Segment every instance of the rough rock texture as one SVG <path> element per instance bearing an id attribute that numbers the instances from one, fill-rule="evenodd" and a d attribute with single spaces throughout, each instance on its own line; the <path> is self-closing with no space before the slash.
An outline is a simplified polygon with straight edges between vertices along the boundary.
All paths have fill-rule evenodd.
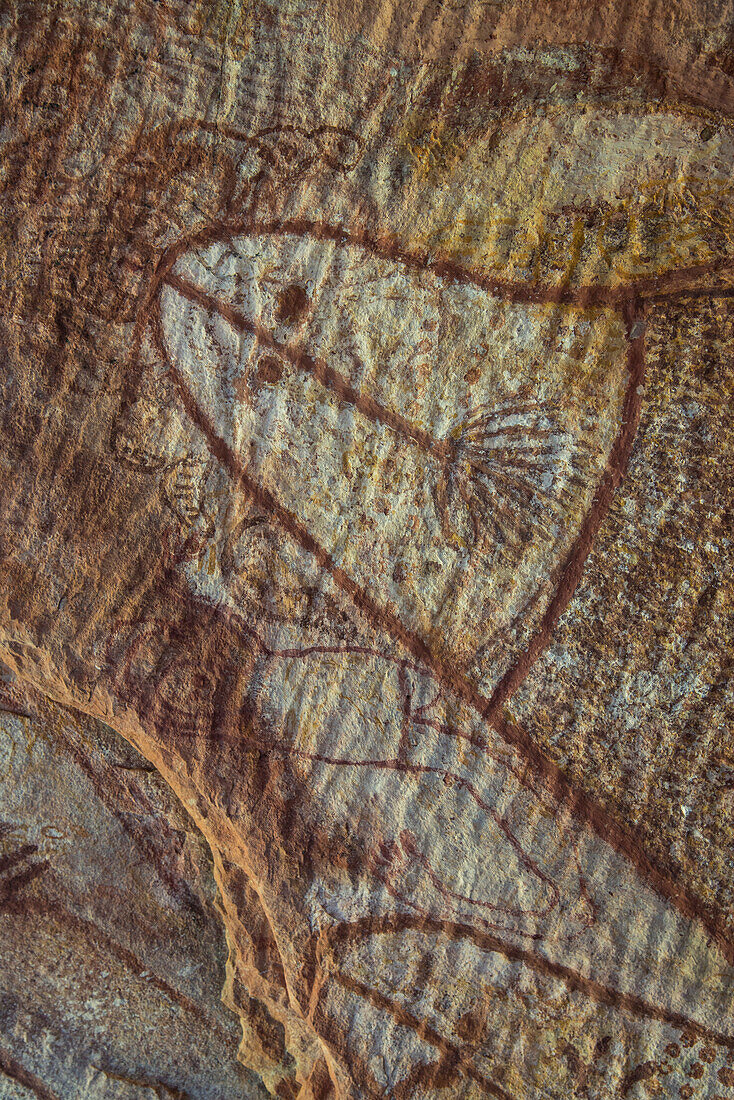
<path id="1" fill-rule="evenodd" d="M 4 1099 L 37 1095 L 127 1100 L 154 1098 L 265 1096 L 256 1079 L 237 1062 L 237 1019 L 219 1003 L 226 957 L 216 898 L 215 870 L 203 839 L 151 765 L 108 727 L 50 703 L 6 675 L 0 726 L 0 958 L 0 1094 Z"/>
<path id="2" fill-rule="evenodd" d="M 734 10 L 699 0 L 668 4 L 475 2 L 424 5 L 168 0 L 0 2 L 1 116 L 0 644 L 9 709 L 33 714 L 4 718 L 3 989 L 7 1096 L 258 1096 L 259 1083 L 231 1060 L 231 1025 L 213 999 L 221 965 L 205 854 L 184 813 L 147 766 L 166 781 L 209 845 L 228 948 L 223 998 L 242 1023 L 240 1057 L 272 1095 L 290 1098 L 730 1097 L 734 1088 L 734 816 L 731 726 L 732 332 L 734 325 Z"/>

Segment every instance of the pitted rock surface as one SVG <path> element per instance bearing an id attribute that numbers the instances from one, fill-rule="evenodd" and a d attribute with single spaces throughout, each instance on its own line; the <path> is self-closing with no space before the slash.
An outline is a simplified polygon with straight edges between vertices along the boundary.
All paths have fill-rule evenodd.
<path id="1" fill-rule="evenodd" d="M 5 665 L 0 753 L 0 935 L 3 939 L 0 1096 L 68 1097 L 503 1098 L 727 1097 L 734 1086 L 734 890 L 731 713 L 732 356 L 734 243 L 734 13 L 683 0 L 664 10 L 620 4 L 432 3 L 414 12 L 385 3 L 158 0 L 11 0 L 0 6 L 1 363 L 0 656 Z"/>

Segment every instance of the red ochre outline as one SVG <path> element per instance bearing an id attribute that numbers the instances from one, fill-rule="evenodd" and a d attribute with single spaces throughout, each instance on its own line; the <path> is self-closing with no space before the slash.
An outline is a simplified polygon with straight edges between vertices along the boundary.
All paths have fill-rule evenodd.
<path id="1" fill-rule="evenodd" d="M 533 950 L 513 944 L 493 933 L 483 932 L 457 921 L 442 920 L 425 916 L 415 917 L 402 914 L 384 916 L 365 917 L 328 928 L 321 933 L 318 951 L 322 953 L 332 951 L 340 945 L 378 935 L 394 935 L 410 930 L 429 935 L 445 935 L 448 939 L 470 938 L 481 950 L 500 954 L 510 961 L 521 963 L 543 976 L 560 980 L 572 990 L 577 990 L 602 1005 L 620 1009 L 639 1018 L 657 1020 L 702 1039 L 717 1043 L 728 1049 L 734 1049 L 734 1038 L 705 1025 L 697 1023 L 682 1014 L 656 1006 L 636 994 L 624 993 L 591 979 L 564 965 L 547 959 Z"/>
<path id="2" fill-rule="evenodd" d="M 598 532 L 626 470 L 640 417 L 645 369 L 644 326 L 647 304 L 693 294 L 728 295 L 731 288 L 691 289 L 692 281 L 731 268 L 731 263 L 700 265 L 614 287 L 592 285 L 539 287 L 515 281 L 491 279 L 450 262 L 407 250 L 392 237 L 376 239 L 316 221 L 261 221 L 254 217 L 234 222 L 220 222 L 176 243 L 164 253 L 157 265 L 138 326 L 138 340 L 148 325 L 154 342 L 176 385 L 188 415 L 204 434 L 211 451 L 242 491 L 262 509 L 272 515 L 292 538 L 310 553 L 372 624 L 383 629 L 435 675 L 438 682 L 476 710 L 508 744 L 518 748 L 554 799 L 634 865 L 641 876 L 685 917 L 701 922 L 729 964 L 734 966 L 734 941 L 719 916 L 648 857 L 635 834 L 616 821 L 600 803 L 573 785 L 558 766 L 546 756 L 504 707 L 544 650 L 575 591 Z M 501 300 L 526 304 L 553 304 L 613 310 L 621 315 L 626 326 L 628 380 L 619 429 L 591 507 L 561 570 L 559 583 L 538 629 L 528 645 L 488 698 L 480 692 L 443 657 L 434 653 L 420 635 L 406 627 L 392 608 L 382 605 L 340 568 L 300 520 L 251 477 L 238 455 L 217 432 L 210 418 L 200 409 L 165 347 L 159 296 L 164 285 L 176 285 L 173 267 L 184 252 L 242 235 L 306 235 L 362 247 L 373 253 L 457 282 L 475 285 Z M 485 935 L 453 922 L 435 921 L 435 932 L 483 939 L 488 947 L 553 975 L 599 1001 L 645 1017 L 656 1019 L 731 1047 L 734 1039 L 654 1006 L 637 997 L 608 988 L 569 969 L 492 937 L 492 946 Z M 378 928 L 364 927 L 363 934 L 389 930 L 390 918 Z M 431 921 L 423 916 L 419 922 L 424 931 L 432 929 Z M 403 926 L 410 927 L 410 919 L 394 917 Z"/>
<path id="3" fill-rule="evenodd" d="M 307 1018 L 315 1027 L 318 1020 L 327 1029 L 333 1025 L 323 1006 L 323 991 L 329 979 L 362 997 L 375 1007 L 387 1012 L 400 1024 L 411 1028 L 422 1038 L 436 1047 L 444 1057 L 449 1056 L 454 1067 L 454 1073 L 462 1072 L 485 1088 L 490 1095 L 512 1100 L 511 1096 L 497 1084 L 479 1072 L 461 1048 L 443 1037 L 437 1030 L 373 987 L 345 974 L 331 966 L 325 969 L 320 962 L 340 946 L 378 936 L 396 935 L 411 930 L 430 936 L 444 936 L 451 940 L 469 938 L 483 951 L 501 954 L 510 961 L 520 963 L 542 976 L 563 982 L 571 990 L 580 992 L 598 1004 L 620 1010 L 631 1016 L 667 1024 L 694 1039 L 715 1043 L 734 1051 L 734 1038 L 692 1021 L 682 1014 L 659 1008 L 635 994 L 620 992 L 584 976 L 564 965 L 552 962 L 532 951 L 458 922 L 397 914 L 380 917 L 365 917 L 353 922 L 344 922 L 323 930 L 319 935 L 314 948 L 315 972 Z"/>

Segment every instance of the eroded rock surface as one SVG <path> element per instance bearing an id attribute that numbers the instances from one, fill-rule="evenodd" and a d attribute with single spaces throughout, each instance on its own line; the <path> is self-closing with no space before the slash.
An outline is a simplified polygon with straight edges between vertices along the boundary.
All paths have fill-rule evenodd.
<path id="1" fill-rule="evenodd" d="M 239 1038 L 235 1017 L 220 1004 L 227 954 L 216 893 L 215 873 L 205 841 L 150 764 L 108 727 L 46 701 L 6 673 L 0 715 L 0 958 L 0 1097 L 44 1096 L 138 1100 L 148 1097 L 264 1097 L 257 1079 L 237 1061 Z"/>
<path id="2" fill-rule="evenodd" d="M 734 1087 L 734 942 L 731 929 L 731 413 L 729 400 L 734 208 L 730 13 L 680 3 L 664 13 L 570 3 L 544 17 L 534 5 L 430 5 L 411 21 L 389 6 L 149 2 L 31 4 L 18 1 L 2 7 L 2 463 L 0 648 L 17 680 L 117 730 L 170 786 L 210 846 L 229 949 L 223 999 L 241 1017 L 241 1058 L 277 1097 L 723 1097 Z M 178 809 L 151 804 L 161 831 L 137 919 L 116 918 L 114 932 L 140 958 L 159 898 L 161 930 L 190 920 L 188 999 L 209 1016 L 190 1026 L 212 1059 L 228 1028 L 211 1006 L 213 927 L 187 891 L 198 874 L 186 864 Z M 85 1090 L 188 1088 L 193 1096 L 250 1094 L 253 1077 L 192 1060 L 185 1085 L 153 1045 L 131 1081 L 90 1059 Z M 97 726 L 84 753 L 58 719 L 104 806 L 139 797 Z M 74 911 L 93 902 L 105 876 L 73 869 Z M 42 1058 L 12 1088 L 50 1088 Z M 100 818 L 94 841 L 117 850 L 120 827 Z M 43 830 L 42 809 L 29 797 L 24 820 Z M 132 1058 L 121 1015 L 115 1057 Z M 185 1014 L 165 1023 L 174 1050 Z M 182 956 L 160 947 L 164 976 Z M 148 843 L 143 823 L 123 843 Z"/>

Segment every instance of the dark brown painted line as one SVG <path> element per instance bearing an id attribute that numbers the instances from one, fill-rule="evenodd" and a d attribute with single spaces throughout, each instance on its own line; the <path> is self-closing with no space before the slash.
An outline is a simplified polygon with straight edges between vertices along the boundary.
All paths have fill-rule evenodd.
<path id="1" fill-rule="evenodd" d="M 582 789 L 571 782 L 558 766 L 549 759 L 544 757 L 545 768 L 536 770 L 546 790 L 576 819 L 587 823 L 607 844 L 630 862 L 654 891 L 672 903 L 683 916 L 700 922 L 710 935 L 729 964 L 734 966 L 734 945 L 730 932 L 721 916 L 648 856 L 634 833 L 621 823 L 600 803 Z M 515 745 L 523 752 L 523 744 L 530 736 L 506 710 L 492 720 L 492 726 L 507 742 Z"/>
<path id="2" fill-rule="evenodd" d="M 537 631 L 520 657 L 496 685 L 488 702 L 484 717 L 491 722 L 500 714 L 503 706 L 524 680 L 532 667 L 548 644 L 561 616 L 567 608 L 577 587 L 600 527 L 609 510 L 614 495 L 625 473 L 639 421 L 642 401 L 640 390 L 645 374 L 644 334 L 628 340 L 627 363 L 629 378 L 621 415 L 621 429 L 610 452 L 605 472 L 595 494 L 593 503 L 585 518 L 580 531 L 562 567 L 560 582 Z M 640 305 L 630 304 L 623 310 L 629 336 L 636 322 L 642 321 L 645 312 Z"/>
<path id="3" fill-rule="evenodd" d="M 415 1016 L 376 990 L 356 980 L 340 973 L 330 975 L 338 984 L 362 997 L 375 1007 L 387 1012 L 399 1023 L 410 1028 L 421 1038 L 435 1046 L 443 1055 L 451 1055 L 466 1075 L 484 1088 L 488 1094 L 502 1100 L 514 1100 L 511 1095 L 480 1072 L 458 1048 L 443 1037 L 425 1021 Z"/>
<path id="4" fill-rule="evenodd" d="M 14 867 L 28 857 L 34 854 L 39 850 L 37 844 L 23 844 L 14 852 L 0 858 L 0 877 L 8 870 Z"/>
<path id="5" fill-rule="evenodd" d="M 175 290 L 188 300 L 213 313 L 218 313 L 238 332 L 255 336 L 258 343 L 275 352 L 301 370 L 310 374 L 343 403 L 351 405 L 373 422 L 382 423 L 397 433 L 411 439 L 424 451 L 446 458 L 451 452 L 451 446 L 444 441 L 435 439 L 432 435 L 362 392 L 353 388 L 343 374 L 332 368 L 322 359 L 314 358 L 301 349 L 286 345 L 274 339 L 267 329 L 250 321 L 241 313 L 226 303 L 221 302 L 192 284 L 171 273 L 166 276 L 165 285 Z"/>
<path id="6" fill-rule="evenodd" d="M 7 1051 L 0 1049 L 0 1071 L 7 1077 L 28 1089 L 40 1100 L 61 1100 L 61 1098 L 46 1085 L 44 1081 L 28 1070 Z"/>
<path id="7" fill-rule="evenodd" d="M 635 59 L 638 65 L 629 57 L 634 67 L 632 71 L 637 75 L 638 66 L 647 68 L 653 73 L 664 73 L 666 80 L 680 97 L 682 101 L 702 105 L 717 115 L 734 116 L 734 86 L 730 78 L 720 69 L 716 70 L 707 57 L 686 62 L 682 58 L 680 63 L 663 63 L 662 57 L 655 61 L 637 52 Z M 677 48 L 671 44 L 671 55 Z"/>
<path id="8" fill-rule="evenodd" d="M 433 935 L 444 935 L 453 940 L 470 939 L 481 949 L 497 953 L 511 961 L 521 963 L 541 975 L 562 981 L 567 987 L 582 993 L 594 1002 L 625 1011 L 641 1019 L 652 1019 L 718 1044 L 728 1049 L 734 1049 L 734 1035 L 728 1035 L 693 1020 L 683 1014 L 657 1007 L 636 994 L 623 993 L 587 977 L 568 967 L 551 961 L 531 949 L 519 947 L 502 939 L 493 933 L 481 932 L 466 924 L 432 918 L 395 914 L 387 917 L 365 917 L 352 923 L 343 923 L 330 930 L 325 937 L 331 947 L 348 943 L 352 940 L 362 941 L 370 936 L 395 934 L 411 931 Z"/>
<path id="9" fill-rule="evenodd" d="M 644 380 L 644 335 L 628 340 L 627 363 L 629 378 L 622 411 L 622 425 L 609 456 L 605 473 L 597 489 L 594 500 L 562 568 L 560 582 L 537 631 L 520 657 L 498 683 L 488 701 L 484 717 L 491 722 L 524 679 L 548 643 L 558 621 L 568 605 L 578 584 L 598 531 L 624 474 L 639 420 L 642 398 L 638 391 Z M 412 439 L 422 448 L 443 458 L 450 454 L 450 447 L 443 446 L 428 433 L 416 428 L 402 417 L 353 389 L 339 373 L 302 352 L 292 350 L 274 340 L 267 330 L 246 319 L 241 313 L 177 276 L 168 273 L 164 283 L 208 311 L 219 314 L 239 331 L 254 335 L 268 347 L 286 357 L 297 367 L 311 373 L 342 400 L 356 406 L 365 415 Z M 629 337 L 635 323 L 642 320 L 644 313 L 640 305 L 627 304 L 623 312 Z"/>
<path id="10" fill-rule="evenodd" d="M 525 731 L 501 713 L 502 703 L 517 688 L 522 677 L 516 666 L 507 673 L 502 696 L 495 690 L 496 698 L 487 716 L 502 737 L 522 751 L 554 795 L 575 809 L 576 816 L 587 822 L 636 866 L 652 885 L 687 916 L 700 920 L 712 935 L 725 957 L 734 966 L 734 944 L 719 918 L 663 870 L 655 868 L 635 838 L 583 792 L 578 793 L 558 767 L 545 757 Z M 180 255 L 196 243 L 206 244 L 247 231 L 287 233 L 303 231 L 326 238 L 361 245 L 385 256 L 385 244 L 316 223 L 263 224 L 250 219 L 237 227 L 212 226 L 191 240 L 180 242 L 160 260 L 149 303 L 155 309 L 154 295 Z M 607 472 L 599 489 L 610 500 L 624 473 L 642 403 L 636 391 L 644 372 L 644 336 L 629 341 L 628 354 L 631 375 L 624 406 L 627 419 L 614 446 Z M 618 289 L 602 288 L 605 306 L 622 309 L 630 334 L 633 323 L 644 316 L 644 303 L 631 297 L 634 287 L 649 293 L 727 265 L 697 265 L 662 276 L 652 277 Z M 442 682 L 477 710 L 490 703 L 440 658 L 433 658 L 423 640 L 414 635 L 408 642 L 409 651 L 432 668 Z M 543 649 L 543 636 L 549 637 L 573 593 L 573 576 L 582 572 L 568 558 L 560 587 L 548 610 L 541 631 L 531 643 L 531 656 L 522 658 L 526 673 Z M 367 594 L 345 575 L 343 585 L 330 568 L 335 580 L 366 615 L 391 633 L 406 645 L 406 630 L 396 616 L 374 605 Z M 315 555 L 325 569 L 326 553 L 294 516 L 285 516 L 276 501 L 271 502 L 282 526 Z M 604 506 L 593 506 L 574 547 L 586 561 L 604 514 Z M 188 412 L 196 423 L 199 411 L 180 377 L 176 378 Z M 400 249 L 391 254 L 419 267 L 426 262 Z M 491 282 L 461 271 L 461 280 L 489 288 Z M 228 460 L 226 444 L 221 440 L 219 459 L 238 481 Z M 572 294 L 572 304 L 580 305 L 585 297 L 585 288 Z M 210 422 L 205 430 L 210 442 L 218 438 Z M 161 331 L 158 343 L 165 360 L 169 361 Z M 557 300 L 557 288 L 551 289 L 550 300 Z M 684 293 L 686 287 L 680 285 L 674 294 Z"/>
<path id="11" fill-rule="evenodd" d="M 165 281 L 178 259 L 187 252 L 217 243 L 227 242 L 241 236 L 297 236 L 332 242 L 346 246 L 357 246 L 378 257 L 398 262 L 409 269 L 433 273 L 448 282 L 473 285 L 499 299 L 518 304 L 549 304 L 570 305 L 578 308 L 599 307 L 619 309 L 632 292 L 628 286 L 616 287 L 585 285 L 573 288 L 563 284 L 534 286 L 522 281 L 496 279 L 468 269 L 453 261 L 434 257 L 426 252 L 414 252 L 405 248 L 394 237 L 375 238 L 365 232 L 351 232 L 327 223 L 302 219 L 287 221 L 263 221 L 252 217 L 231 222 L 217 222 L 178 242 L 162 254 L 156 269 L 156 278 L 151 289 L 151 299 L 156 294 L 161 282 Z"/>
<path id="12" fill-rule="evenodd" d="M 34 864 L 10 878 L 0 882 L 0 909 L 7 909 L 9 901 L 13 900 L 21 890 L 45 872 L 50 866 L 48 859 Z"/>
<path id="13" fill-rule="evenodd" d="M 205 436 L 212 454 L 224 467 L 241 490 L 262 509 L 273 516 L 287 533 L 309 553 L 376 628 L 383 629 L 433 672 L 442 684 L 488 720 L 503 739 L 521 751 L 539 777 L 558 800 L 572 809 L 578 819 L 586 823 L 604 840 L 629 859 L 641 874 L 647 878 L 651 865 L 638 840 L 616 822 L 600 804 L 575 788 L 558 766 L 547 757 L 520 726 L 505 717 L 501 703 L 493 703 L 457 671 L 455 665 L 435 654 L 418 634 L 406 628 L 396 613 L 379 604 L 336 563 L 298 518 L 277 501 L 270 492 L 254 481 L 236 453 L 217 432 L 213 423 L 199 407 L 167 351 L 158 302 L 150 320 L 153 340 L 177 387 L 186 412 Z M 734 943 L 728 933 L 702 902 L 662 870 L 650 878 L 650 884 L 686 916 L 700 920 L 716 943 L 727 962 L 734 966 Z M 619 469 L 609 471 L 606 492 L 610 497 L 621 478 L 634 437 L 634 427 L 622 424 L 623 445 L 613 447 Z M 638 374 L 641 367 L 634 365 L 624 407 L 639 412 Z M 566 580 L 562 598 L 554 603 L 554 623 L 560 616 L 572 594 L 570 583 Z M 587 534 L 597 530 L 603 517 L 601 509 L 592 509 Z M 641 337 L 629 342 L 638 349 L 629 352 L 635 364 L 643 354 L 643 341 Z M 591 549 L 590 538 L 576 540 L 586 557 Z M 542 650 L 537 640 L 527 668 Z M 553 628 L 549 617 L 544 631 L 549 637 Z M 565 578 L 573 571 L 573 564 L 568 560 Z M 638 311 L 630 307 L 628 324 Z"/>
<path id="14" fill-rule="evenodd" d="M 56 727 L 57 735 L 78 768 L 86 775 L 100 800 L 135 846 L 154 866 L 161 880 L 174 900 L 180 896 L 180 881 L 166 866 L 154 844 L 146 837 L 137 816 L 118 810 L 113 793 L 117 785 L 113 782 L 105 782 L 105 775 L 97 760 L 81 750 L 75 736 L 70 733 L 63 720 Z M 147 796 L 133 780 L 129 778 L 127 782 L 130 796 L 140 804 L 141 809 L 151 820 L 155 817 L 156 829 L 169 840 L 173 834 L 167 822 L 155 814 Z"/>
<path id="15" fill-rule="evenodd" d="M 734 261 L 730 258 L 724 258 L 707 264 L 690 265 L 656 275 L 642 276 L 632 280 L 625 285 L 628 298 L 638 298 L 646 301 L 657 294 L 666 293 L 672 296 L 689 293 L 693 288 L 689 285 L 693 280 L 734 271 Z"/>
<path id="16" fill-rule="evenodd" d="M 465 1074 L 456 1054 L 452 1052 L 444 1052 L 434 1063 L 420 1063 L 415 1065 L 409 1074 L 396 1085 L 392 1086 L 390 1092 L 391 1100 L 413 1100 L 419 1090 L 425 1095 L 424 1089 L 444 1090 L 449 1082 L 453 1082 Z"/>
<path id="17" fill-rule="evenodd" d="M 314 1031 L 321 1043 L 324 1051 L 328 1051 L 332 1060 L 337 1053 L 341 1057 L 353 1082 L 359 1082 L 359 1093 L 358 1100 L 386 1100 L 386 1089 L 378 1082 L 364 1058 L 355 1051 L 354 1046 L 345 1035 L 345 1026 L 326 1013 L 320 1002 L 316 1007 L 317 1023 L 313 1024 Z M 334 1090 L 319 1096 L 315 1100 L 344 1100 L 344 1093 L 340 1083 L 341 1074 L 337 1072 L 333 1077 L 326 1063 Z M 413 1100 L 414 1092 L 405 1097 L 403 1094 L 404 1078 L 398 1086 L 390 1091 L 388 1100 Z M 348 1093 L 350 1100 L 357 1100 L 353 1091 Z M 303 1100 L 303 1094 L 299 1092 L 297 1100 Z"/>
<path id="18" fill-rule="evenodd" d="M 349 231 L 325 222 L 304 219 L 263 221 L 253 216 L 232 221 L 218 221 L 177 242 L 164 252 L 156 267 L 156 275 L 151 288 L 151 301 L 179 258 L 187 252 L 216 243 L 229 242 L 240 236 L 299 236 L 361 248 L 377 257 L 398 262 L 410 269 L 433 273 L 447 281 L 476 286 L 496 298 L 518 304 L 555 304 L 583 308 L 596 307 L 620 310 L 632 299 L 645 297 L 654 292 L 683 290 L 692 280 L 732 269 L 734 265 L 730 259 L 693 265 L 662 274 L 639 278 L 620 285 L 586 284 L 575 287 L 564 284 L 534 286 L 524 281 L 496 279 L 444 258 L 407 249 L 393 236 L 375 237 L 365 231 Z"/>
<path id="19" fill-rule="evenodd" d="M 405 627 L 395 613 L 375 602 L 369 594 L 335 563 L 332 557 L 318 542 L 296 516 L 276 500 L 272 493 L 253 480 L 239 456 L 218 434 L 212 421 L 200 408 L 190 393 L 182 376 L 171 360 L 166 349 L 159 312 L 153 322 L 155 343 L 168 366 L 170 374 L 176 385 L 187 413 L 204 434 L 213 455 L 224 467 L 246 495 L 268 514 L 274 516 L 287 532 L 308 552 L 313 555 L 320 567 L 330 574 L 337 584 L 352 600 L 355 605 L 370 621 L 386 630 L 399 641 L 422 663 L 442 669 L 444 675 L 449 675 L 449 668 L 433 656 L 428 646 L 419 636 Z M 475 691 L 467 684 L 457 689 L 469 702 Z"/>
<path id="20" fill-rule="evenodd" d="M 13 715 L 13 716 L 32 720 L 33 716 L 27 711 L 7 703 L 0 704 L 0 713 Z"/>
<path id="21" fill-rule="evenodd" d="M 505 675 L 493 691 L 486 717 L 500 735 L 520 749 L 533 739 L 504 711 L 505 705 L 529 673 L 530 669 L 549 643 L 560 618 L 570 603 L 612 498 L 624 475 L 641 414 L 642 396 L 638 391 L 645 377 L 644 339 L 644 333 L 628 344 L 628 368 L 630 376 L 622 414 L 622 429 L 610 454 L 606 473 L 598 489 L 595 500 L 563 569 L 561 582 L 543 618 L 540 628 L 516 663 Z M 652 861 L 634 836 L 593 799 L 580 789 L 575 790 L 560 770 L 549 762 L 543 778 L 554 794 L 578 818 L 584 819 L 616 850 L 632 862 L 656 892 L 672 901 L 683 915 L 701 922 L 712 935 L 727 961 L 734 965 L 734 944 L 724 922 L 718 914 Z M 644 303 L 629 302 L 625 307 L 624 313 L 629 333 L 636 322 L 644 320 Z"/>
<path id="22" fill-rule="evenodd" d="M 646 300 L 654 304 L 661 302 L 679 301 L 683 299 L 700 298 L 710 299 L 721 298 L 734 298 L 734 287 L 717 287 L 713 288 L 699 288 L 683 289 L 673 292 L 654 293 L 647 296 Z"/>

